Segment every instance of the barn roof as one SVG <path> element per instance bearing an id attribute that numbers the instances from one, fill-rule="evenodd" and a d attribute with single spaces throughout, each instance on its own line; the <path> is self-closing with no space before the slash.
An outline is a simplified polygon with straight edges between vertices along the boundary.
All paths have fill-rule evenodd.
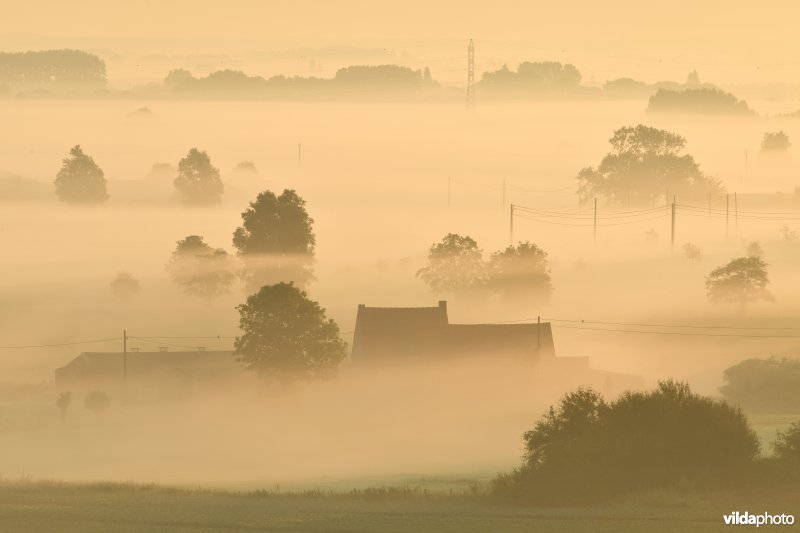
<path id="1" fill-rule="evenodd" d="M 352 353 L 353 362 L 381 359 L 385 360 L 413 356 L 434 356 L 476 353 L 494 354 L 509 353 L 524 355 L 551 357 L 555 355 L 551 328 L 549 323 L 533 324 L 449 324 L 446 301 L 440 301 L 437 307 L 395 308 L 358 306 Z"/>

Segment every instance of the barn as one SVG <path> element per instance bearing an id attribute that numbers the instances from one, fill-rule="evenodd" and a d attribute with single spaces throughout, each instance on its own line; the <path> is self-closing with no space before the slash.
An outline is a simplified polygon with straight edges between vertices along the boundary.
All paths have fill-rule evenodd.
<path id="1" fill-rule="evenodd" d="M 541 361 L 555 358 L 555 349 L 550 323 L 449 324 L 446 301 L 439 301 L 438 306 L 405 308 L 395 307 L 368 307 L 362 304 L 358 308 L 352 348 L 352 363 L 400 361 L 418 358 L 441 358 L 483 355 L 518 357 L 533 361 Z"/>

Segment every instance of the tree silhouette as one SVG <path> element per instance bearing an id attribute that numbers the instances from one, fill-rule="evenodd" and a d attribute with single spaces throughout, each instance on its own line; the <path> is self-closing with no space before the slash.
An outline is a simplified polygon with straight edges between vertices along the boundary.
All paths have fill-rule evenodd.
<path id="1" fill-rule="evenodd" d="M 85 154 L 78 144 L 71 149 L 68 157 L 63 160 L 62 166 L 55 179 L 55 192 L 60 201 L 75 204 L 97 204 L 105 202 L 108 198 L 106 187 L 106 181 L 102 170 L 91 157 Z"/>
<path id="2" fill-rule="evenodd" d="M 260 377 L 285 383 L 300 380 L 309 380 L 331 375 L 346 355 L 346 343 L 340 339 L 338 325 L 332 320 L 326 318 L 325 311 L 318 303 L 309 299 L 305 293 L 291 284 L 280 283 L 262 287 L 258 292 L 248 297 L 246 303 L 236 307 L 240 315 L 240 327 L 244 334 L 236 338 L 234 354 L 244 367 L 257 373 Z"/>
<path id="3" fill-rule="evenodd" d="M 783 461 L 791 463 L 796 468 L 800 468 L 800 422 L 795 422 L 787 429 L 783 431 L 778 431 L 776 440 L 773 444 L 774 451 L 777 458 Z"/>
<path id="4" fill-rule="evenodd" d="M 110 284 L 110 288 L 113 294 L 118 297 L 124 299 L 130 298 L 138 293 L 140 289 L 140 282 L 129 273 L 122 271 L 124 272 L 119 272 Z"/>
<path id="5" fill-rule="evenodd" d="M 683 256 L 687 259 L 691 261 L 700 261 L 702 258 L 702 252 L 700 248 L 696 245 L 692 243 L 685 243 L 682 248 Z"/>
<path id="6" fill-rule="evenodd" d="M 740 312 L 744 311 L 748 303 L 760 300 L 772 301 L 773 297 L 767 289 L 769 282 L 767 269 L 768 265 L 758 256 L 735 258 L 726 265 L 714 269 L 706 279 L 706 284 L 708 299 L 713 303 L 735 303 L 739 305 Z"/>
<path id="7" fill-rule="evenodd" d="M 623 393 L 616 401 L 608 402 L 592 390 L 582 389 L 567 394 L 556 407 L 551 407 L 533 428 L 523 436 L 526 451 L 522 466 L 512 473 L 500 476 L 494 483 L 495 493 L 544 503 L 597 501 L 635 491 L 670 487 L 685 482 L 725 484 L 745 478 L 759 454 L 759 441 L 742 411 L 724 402 L 694 394 L 685 383 L 666 381 L 659 383 L 655 390 Z"/>
<path id="8" fill-rule="evenodd" d="M 417 271 L 417 276 L 423 280 L 434 292 L 445 294 L 450 293 L 454 294 L 485 286 L 487 279 L 487 269 L 482 257 L 482 251 L 475 240 L 467 236 L 449 233 L 438 243 L 433 244 L 429 249 L 427 265 Z"/>
<path id="9" fill-rule="evenodd" d="M 791 147 L 791 143 L 787 134 L 783 131 L 779 131 L 777 132 L 768 132 L 764 134 L 761 145 L 761 150 L 767 152 L 785 152 Z"/>
<path id="10" fill-rule="evenodd" d="M 487 288 L 500 291 L 506 298 L 522 299 L 535 303 L 543 303 L 548 302 L 553 289 L 548 264 L 548 254 L 535 244 L 527 242 L 519 242 L 516 247 L 510 246 L 502 251 L 493 253 L 488 262 L 488 271 Z"/>
<path id="11" fill-rule="evenodd" d="M 670 195 L 686 198 L 706 197 L 710 193 L 719 193 L 722 189 L 718 180 L 704 175 L 691 155 L 681 153 L 685 147 L 686 141 L 681 135 L 639 124 L 635 127 L 626 127 L 616 130 L 609 141 L 613 149 L 603 159 L 598 167 L 587 167 L 581 170 L 577 177 L 582 202 L 598 195 L 613 204 L 621 205 L 630 201 L 639 204 L 651 205 L 657 198 L 663 198 L 668 190 Z"/>
<path id="12" fill-rule="evenodd" d="M 175 283 L 181 286 L 187 294 L 208 298 L 212 298 L 229 291 L 234 278 L 231 258 L 225 250 L 213 248 L 204 241 L 202 236 L 191 235 L 179 241 L 166 268 Z"/>
<path id="13" fill-rule="evenodd" d="M 65 422 L 66 412 L 72 400 L 72 395 L 70 391 L 61 392 L 56 402 L 56 405 L 61 413 L 62 423 Z"/>
<path id="14" fill-rule="evenodd" d="M 213 166 L 207 154 L 192 148 L 187 155 L 178 163 L 178 174 L 173 183 L 180 195 L 183 202 L 188 205 L 211 205 L 220 203 L 224 188 L 218 169 Z"/>
<path id="15" fill-rule="evenodd" d="M 233 235 L 233 244 L 245 262 L 245 278 L 251 288 L 278 282 L 294 282 L 304 288 L 313 278 L 312 266 L 316 241 L 313 229 L 313 220 L 308 214 L 305 208 L 305 201 L 293 190 L 285 190 L 279 197 L 270 191 L 261 192 L 242 215 L 242 225 L 236 229 Z"/>
<path id="16" fill-rule="evenodd" d="M 110 408 L 111 404 L 111 400 L 107 393 L 100 391 L 94 391 L 85 396 L 84 405 L 86 409 L 91 411 L 96 415 L 98 415 Z"/>

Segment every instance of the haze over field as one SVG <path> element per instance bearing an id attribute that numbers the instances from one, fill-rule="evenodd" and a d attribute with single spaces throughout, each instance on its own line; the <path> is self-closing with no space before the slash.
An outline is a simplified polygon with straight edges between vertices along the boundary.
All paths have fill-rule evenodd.
<path id="1" fill-rule="evenodd" d="M 452 2 L 390 4 L 383 2 L 144 2 L 134 8 L 87 0 L 65 3 L 40 0 L 5 8 L 0 25 L 0 53 L 77 49 L 104 63 L 103 80 L 81 84 L 14 74 L 16 54 L 0 58 L 0 357 L 0 478 L 157 482 L 187 486 L 254 488 L 273 486 L 342 488 L 423 476 L 487 480 L 518 465 L 524 446 L 520 438 L 563 393 L 585 384 L 610 397 L 670 378 L 688 382 L 699 393 L 719 398 L 728 368 L 750 358 L 796 358 L 800 352 L 800 157 L 800 82 L 795 55 L 797 5 L 785 1 L 761 10 L 720 3 L 675 2 L 662 12 L 640 2 L 567 3 L 534 7 L 504 0 L 488 7 Z M 488 350 L 475 358 L 398 361 L 372 367 L 346 357 L 325 380 L 269 378 L 268 366 L 241 372 L 229 380 L 187 378 L 178 367 L 156 385 L 130 383 L 72 389 L 54 382 L 54 372 L 85 352 L 121 352 L 125 330 L 127 353 L 240 350 L 242 306 L 265 285 L 253 271 L 293 267 L 295 259 L 314 274 L 306 284 L 293 279 L 339 328 L 336 335 L 353 347 L 358 307 L 432 307 L 446 299 L 450 324 L 535 324 L 538 318 L 552 326 L 555 356 L 589 367 L 544 366 Z M 296 191 L 313 223 L 314 243 L 305 249 L 249 258 L 242 236 L 243 213 L 265 190 L 279 197 L 285 189 Z M 451 234 L 471 237 L 480 249 L 480 271 L 469 290 L 439 290 L 421 274 L 433 261 L 433 246 Z M 546 297 L 515 296 L 515 285 L 492 284 L 492 258 L 526 240 L 545 251 Z M 739 301 L 713 297 L 712 271 L 738 258 L 762 261 L 768 293 L 754 289 Z M 748 412 L 767 456 L 777 431 L 797 419 L 794 403 L 777 412 Z M 71 157 L 86 175 L 105 179 L 96 205 L 59 187 Z M 465 111 L 468 42 L 474 37 L 477 96 L 474 112 Z M 617 131 L 642 124 L 653 145 L 609 142 Z M 177 176 L 207 178 L 222 193 L 175 188 Z M 652 105 L 660 90 L 678 94 L 675 112 Z M 199 247 L 198 265 L 180 262 L 182 240 Z M 108 393 L 111 407 L 94 409 L 84 399 L 93 391 Z M 268 84 L 278 75 L 303 78 L 283 93 Z M 683 137 L 681 147 L 667 146 L 665 130 Z M 613 167 L 636 151 L 631 172 Z M 636 189 L 654 176 L 668 187 Z M 271 212 L 270 225 L 291 210 L 284 205 Z M 60 412 L 56 402 L 68 390 L 72 399 Z M 238 71 L 215 85 L 214 72 Z M 381 64 L 408 68 L 394 71 L 369 70 Z M 696 101 L 720 103 L 714 114 Z M 648 164 L 667 153 L 671 165 Z M 617 93 L 605 82 L 626 79 Z M 45 64 L 68 56 L 35 56 Z M 742 98 L 747 112 L 729 112 Z"/>

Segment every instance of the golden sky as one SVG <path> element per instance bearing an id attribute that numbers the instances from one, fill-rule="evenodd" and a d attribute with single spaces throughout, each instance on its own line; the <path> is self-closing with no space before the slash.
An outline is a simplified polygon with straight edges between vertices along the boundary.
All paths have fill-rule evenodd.
<path id="1" fill-rule="evenodd" d="M 225 1 L 171 0 L 110 1 L 106 0 L 34 0 L 16 3 L 4 0 L 0 29 L 6 49 L 62 46 L 106 48 L 119 50 L 202 52 L 256 49 L 284 49 L 302 46 L 355 45 L 375 47 L 430 46 L 419 55 L 436 56 L 435 44 L 472 37 L 485 41 L 502 41 L 490 52 L 541 59 L 570 60 L 593 71 L 599 77 L 612 77 L 626 68 L 619 58 L 648 65 L 657 79 L 661 61 L 665 76 L 672 75 L 669 64 L 680 63 L 672 70 L 683 73 L 694 65 L 738 83 L 761 77 L 770 81 L 799 79 L 797 22 L 800 2 L 781 0 L 768 3 L 676 0 L 668 3 L 625 0 L 540 2 L 503 0 L 489 2 L 408 0 L 392 2 L 378 0 L 282 1 L 234 0 Z"/>

